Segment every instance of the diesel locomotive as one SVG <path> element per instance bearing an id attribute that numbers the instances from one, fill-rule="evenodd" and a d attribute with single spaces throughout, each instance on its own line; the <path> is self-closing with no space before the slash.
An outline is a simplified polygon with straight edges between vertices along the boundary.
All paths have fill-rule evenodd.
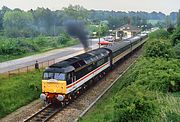
<path id="1" fill-rule="evenodd" d="M 66 104 L 73 99 L 78 96 L 79 93 L 85 89 L 94 82 L 96 78 L 100 78 L 104 75 L 121 59 L 143 44 L 146 40 L 145 38 L 147 38 L 147 34 L 140 34 L 136 36 L 125 40 L 121 42 L 116 42 L 113 44 L 106 47 L 101 48 L 90 51 L 65 60 L 61 61 L 50 66 L 46 69 L 45 70 L 42 77 L 42 93 L 40 96 L 41 99 L 49 103 L 60 102 L 58 103 Z"/>

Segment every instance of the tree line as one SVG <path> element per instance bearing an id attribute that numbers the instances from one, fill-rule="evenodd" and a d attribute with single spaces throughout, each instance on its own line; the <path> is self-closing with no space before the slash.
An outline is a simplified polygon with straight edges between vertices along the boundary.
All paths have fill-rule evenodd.
<path id="1" fill-rule="evenodd" d="M 166 15 L 160 12 L 159 13 L 155 12 L 148 13 L 146 12 L 126 12 L 116 11 L 118 12 L 112 11 L 92 10 L 88 10 L 78 5 L 74 6 L 70 5 L 70 6 L 66 7 L 61 10 L 59 10 L 53 11 L 47 8 L 38 8 L 35 10 L 24 11 L 18 8 L 14 9 L 13 10 L 7 7 L 3 6 L 1 10 L 0 11 L 0 35 L 4 35 L 8 37 L 35 37 L 39 35 L 54 36 L 58 35 L 64 31 L 64 26 L 63 26 L 65 21 L 74 19 L 83 21 L 87 25 L 98 25 L 103 22 L 101 21 L 106 21 L 109 28 L 110 29 L 114 29 L 125 24 L 127 24 L 129 19 L 131 20 L 131 24 L 135 26 L 147 25 L 149 28 L 152 27 L 152 24 L 148 24 L 147 20 L 164 20 L 166 17 Z M 173 12 L 168 16 L 168 20 L 169 19 L 167 23 L 174 23 L 176 20 L 177 16 L 177 12 Z M 158 23 L 160 27 L 161 26 L 165 24 L 162 23 Z"/>

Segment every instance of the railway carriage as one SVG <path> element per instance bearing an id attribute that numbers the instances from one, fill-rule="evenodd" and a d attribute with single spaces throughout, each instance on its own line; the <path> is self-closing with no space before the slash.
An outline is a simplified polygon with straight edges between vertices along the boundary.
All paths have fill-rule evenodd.
<path id="1" fill-rule="evenodd" d="M 125 40 L 125 41 L 119 43 L 115 43 L 112 45 L 105 47 L 93 50 L 77 56 L 68 59 L 54 64 L 50 66 L 44 71 L 42 81 L 42 93 L 40 96 L 40 98 L 47 102 L 58 102 L 63 104 L 65 103 L 69 103 L 70 100 L 77 96 L 77 95 L 91 84 L 96 82 L 95 78 L 96 79 L 97 79 L 101 77 L 119 61 L 124 57 L 143 44 L 147 35 L 142 34 L 137 36 Z"/>

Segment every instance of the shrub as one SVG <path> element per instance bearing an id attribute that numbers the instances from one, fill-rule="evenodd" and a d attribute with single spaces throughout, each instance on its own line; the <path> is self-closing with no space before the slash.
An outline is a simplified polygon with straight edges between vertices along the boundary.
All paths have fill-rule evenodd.
<path id="1" fill-rule="evenodd" d="M 174 56 L 173 53 L 171 45 L 169 41 L 169 40 L 156 39 L 152 39 L 148 41 L 145 46 L 145 56 L 148 57 L 157 57 L 166 58 L 170 58 Z"/>
<path id="2" fill-rule="evenodd" d="M 179 43 L 180 43 L 180 27 L 177 27 L 175 31 L 172 35 L 171 40 L 173 46 L 174 46 Z"/>
<path id="3" fill-rule="evenodd" d="M 71 40 L 71 37 L 66 33 L 62 33 L 58 39 L 58 43 L 61 44 L 67 44 L 67 42 Z"/>
<path id="4" fill-rule="evenodd" d="M 167 31 L 163 29 L 159 29 L 161 30 L 158 30 L 149 34 L 150 39 L 151 38 L 158 39 L 168 39 L 170 35 L 171 34 Z"/>
<path id="5" fill-rule="evenodd" d="M 180 88 L 180 83 L 179 85 L 180 77 L 180 66 L 179 61 L 174 59 L 169 61 L 167 61 L 163 59 L 159 59 L 155 58 L 154 59 L 148 58 L 143 58 L 135 65 L 137 65 L 135 71 L 132 72 L 131 75 L 133 78 L 135 74 L 136 75 L 135 84 L 138 86 L 143 86 L 145 90 L 152 90 L 156 91 L 165 92 L 165 93 L 169 91 L 174 92 L 178 91 Z M 133 73 L 133 72 L 138 72 L 137 74 Z"/>
<path id="6" fill-rule="evenodd" d="M 132 85 L 125 88 L 120 92 L 116 95 L 115 100 L 116 103 L 114 107 L 115 111 L 114 114 L 115 116 L 113 121 L 117 122 L 124 121 L 146 121 L 150 119 L 151 118 L 153 118 L 159 114 L 158 105 L 158 103 L 155 97 L 152 92 L 146 91 L 140 91 L 140 89 L 138 89 L 133 85 Z"/>
<path id="7" fill-rule="evenodd" d="M 180 43 L 179 43 L 173 47 L 173 52 L 174 50 L 175 56 L 176 58 L 180 59 Z"/>

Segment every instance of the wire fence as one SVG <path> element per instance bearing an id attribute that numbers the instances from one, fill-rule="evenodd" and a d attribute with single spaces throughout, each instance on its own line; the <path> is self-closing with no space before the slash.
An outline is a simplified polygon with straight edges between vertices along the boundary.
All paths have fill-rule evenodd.
<path id="1" fill-rule="evenodd" d="M 5 73 L 3 73 L 0 75 L 6 76 L 10 78 L 12 76 L 18 75 L 23 73 L 27 73 L 35 70 L 35 64 L 31 65 L 23 67 L 13 70 L 9 71 Z M 51 65 L 55 63 L 55 59 L 51 59 L 53 60 L 43 61 L 45 62 L 41 62 L 37 63 L 39 64 L 39 69 L 42 69 Z"/>
<path id="2" fill-rule="evenodd" d="M 35 63 L 37 62 L 34 62 L 34 64 L 19 68 L 14 70 L 10 70 L 10 71 L 4 73 L 0 73 L 0 75 L 2 75 L 6 77 L 7 77 L 11 78 L 10 77 L 24 73 L 29 73 L 27 72 L 34 71 L 35 69 Z M 53 64 L 63 60 L 66 59 L 67 59 L 74 56 L 84 53 L 84 50 L 80 50 L 82 51 L 79 51 L 73 54 L 62 57 L 57 57 L 57 58 L 46 61 L 41 62 L 37 63 L 39 64 L 39 68 L 42 69 L 47 67 Z"/>

